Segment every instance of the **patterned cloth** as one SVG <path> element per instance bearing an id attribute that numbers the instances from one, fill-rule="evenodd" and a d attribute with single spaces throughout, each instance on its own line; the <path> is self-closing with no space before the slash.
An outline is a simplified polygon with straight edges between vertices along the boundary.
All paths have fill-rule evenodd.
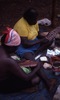
<path id="1" fill-rule="evenodd" d="M 5 41 L 5 45 L 10 46 L 16 46 L 20 45 L 21 41 L 20 37 L 16 31 L 14 29 L 7 27 L 6 31 L 3 32 L 3 34 L 6 34 Z"/>

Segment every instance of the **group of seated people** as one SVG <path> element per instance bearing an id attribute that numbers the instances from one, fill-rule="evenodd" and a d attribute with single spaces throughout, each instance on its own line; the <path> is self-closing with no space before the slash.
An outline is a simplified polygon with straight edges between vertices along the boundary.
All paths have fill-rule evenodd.
<path id="1" fill-rule="evenodd" d="M 35 58 L 36 54 L 40 52 L 40 51 L 44 51 L 46 49 L 52 44 L 52 39 L 50 42 L 49 39 L 46 37 L 42 37 L 40 34 L 39 29 L 39 25 L 37 23 L 38 17 L 38 13 L 35 9 L 31 8 L 29 8 L 25 13 L 24 11 L 23 17 L 18 21 L 17 22 L 14 26 L 13 28 L 7 27 L 3 32 L 2 31 L 3 35 L 1 39 L 1 41 L 2 49 L 3 47 L 7 54 L 8 55 L 12 53 L 14 53 L 20 57 L 22 61 L 23 59 L 25 60 L 21 63 L 27 62 L 25 61 L 28 60 L 32 61 L 36 63 L 36 66 L 32 68 L 31 67 L 31 72 L 27 74 L 24 72 L 20 66 L 20 65 L 16 64 L 18 63 L 12 59 L 9 58 L 9 56 L 4 56 L 4 51 L 1 52 L 3 52 L 1 56 L 0 63 L 0 92 L 6 92 L 19 91 L 35 86 L 39 84 L 41 79 L 44 83 L 48 91 L 50 91 L 53 87 L 56 82 L 56 80 L 54 79 L 48 79 L 48 77 L 42 69 L 42 65 L 43 66 L 41 62 L 39 61 L 35 61 Z"/>

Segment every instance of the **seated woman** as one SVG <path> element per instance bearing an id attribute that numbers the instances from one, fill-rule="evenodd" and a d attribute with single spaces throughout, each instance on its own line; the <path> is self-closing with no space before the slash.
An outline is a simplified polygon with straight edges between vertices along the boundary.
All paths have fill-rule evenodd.
<path id="1" fill-rule="evenodd" d="M 0 69 L 1 73 L 0 74 L 0 80 L 1 86 L 0 84 L 1 89 L 1 93 L 3 91 L 7 91 L 7 88 L 9 92 L 11 89 L 11 93 L 13 91 L 17 91 L 18 88 L 18 90 L 22 89 L 20 90 L 25 89 L 29 87 L 30 87 L 34 86 L 32 85 L 35 84 L 39 83 L 40 79 L 39 77 L 35 75 L 37 71 L 37 68 L 33 70 L 36 70 L 32 72 L 33 73 L 28 74 L 28 77 L 27 74 L 23 71 L 22 67 L 21 69 L 20 66 L 16 63 L 18 62 L 16 62 L 9 57 L 10 52 L 11 53 L 14 53 L 18 46 L 19 44 L 20 46 L 21 40 L 19 34 L 17 34 L 17 32 L 13 29 L 8 27 L 3 31 L 3 35 L 1 39 L 0 55 L 1 59 L 0 60 L 0 66 L 1 64 Z M 26 61 L 22 62 L 24 65 L 25 62 Z"/>
<path id="2" fill-rule="evenodd" d="M 22 18 L 14 25 L 14 30 L 20 35 L 21 39 L 21 44 L 16 51 L 16 54 L 21 57 L 23 58 L 24 57 L 26 59 L 32 59 L 33 60 L 35 56 L 36 53 L 40 53 L 39 52 L 44 50 L 51 45 L 52 42 L 48 40 L 48 39 L 44 37 L 45 38 L 41 39 L 41 36 L 39 32 L 39 27 L 37 23 L 38 18 L 38 14 L 36 10 L 32 8 L 29 9 L 24 13 Z"/>
<path id="3" fill-rule="evenodd" d="M 48 79 L 48 78 L 42 69 L 42 65 L 39 61 L 36 66 L 37 67 L 34 67 L 32 71 L 30 73 L 26 74 L 22 69 L 17 63 L 18 62 L 16 62 L 7 56 L 4 55 L 6 55 L 4 51 L 4 49 L 1 55 L 0 64 L 1 65 L 0 68 L 0 90 L 1 90 L 0 92 L 6 91 L 11 92 L 9 91 L 13 92 L 11 91 L 16 91 L 20 90 L 18 91 L 25 89 L 36 85 L 39 84 L 40 80 L 40 78 L 41 78 L 46 86 L 49 90 L 52 88 L 56 81 L 56 80 L 53 79 L 53 80 Z M 6 31 L 4 31 L 5 35 L 3 35 L 1 39 L 2 45 L 5 50 L 7 53 L 11 53 L 15 52 L 15 51 L 20 44 L 21 42 L 20 37 L 14 29 L 9 28 L 8 27 Z M 26 62 L 22 62 L 23 64 Z M 0 49 L 1 51 L 1 47 Z"/>

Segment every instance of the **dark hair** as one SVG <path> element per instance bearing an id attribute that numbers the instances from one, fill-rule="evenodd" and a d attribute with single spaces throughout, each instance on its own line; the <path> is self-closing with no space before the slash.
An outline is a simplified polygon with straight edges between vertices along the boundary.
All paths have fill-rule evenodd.
<path id="1" fill-rule="evenodd" d="M 24 19 L 31 25 L 32 25 L 36 24 L 38 15 L 38 13 L 35 9 L 31 8 L 29 8 L 23 15 Z"/>

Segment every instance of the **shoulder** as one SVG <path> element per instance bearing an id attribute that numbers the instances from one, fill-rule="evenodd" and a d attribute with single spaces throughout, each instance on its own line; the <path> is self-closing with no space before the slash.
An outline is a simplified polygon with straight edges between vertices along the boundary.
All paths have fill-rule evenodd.
<path id="1" fill-rule="evenodd" d="M 37 22 L 35 25 L 35 27 L 38 31 L 39 30 L 39 26 Z"/>
<path id="2" fill-rule="evenodd" d="M 19 19 L 15 24 L 14 27 L 21 23 L 22 21 L 23 23 L 23 18 Z"/>
<path id="3" fill-rule="evenodd" d="M 22 27 L 21 28 L 23 27 L 23 30 L 25 26 L 26 28 L 26 22 L 23 17 L 19 20 L 18 20 L 14 26 L 14 29 Z"/>

